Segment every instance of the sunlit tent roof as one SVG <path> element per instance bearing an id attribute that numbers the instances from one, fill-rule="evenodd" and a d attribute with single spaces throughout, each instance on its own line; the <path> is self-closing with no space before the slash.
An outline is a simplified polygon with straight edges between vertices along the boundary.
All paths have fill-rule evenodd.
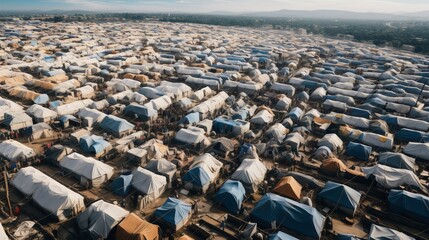
<path id="1" fill-rule="evenodd" d="M 413 240 L 415 239 L 403 233 L 396 230 L 390 228 L 384 227 L 374 224 L 372 224 L 371 227 L 369 235 L 368 240 L 377 240 L 392 239 L 409 240 Z"/>
<path id="2" fill-rule="evenodd" d="M 126 218 L 122 220 L 120 224 L 119 223 L 115 232 L 115 238 L 118 240 L 156 240 L 160 238 L 160 233 L 161 229 L 156 225 L 150 223 L 142 219 L 135 214 L 131 212 Z"/>
<path id="3" fill-rule="evenodd" d="M 175 230 L 179 229 L 186 224 L 190 217 L 191 216 L 192 206 L 178 199 L 173 198 L 169 197 L 163 205 L 155 210 L 154 215 L 155 218 L 160 219 L 156 222 L 159 222 L 165 224 L 169 227 L 171 227 Z"/>
<path id="4" fill-rule="evenodd" d="M 110 232 L 120 221 L 126 217 L 129 213 L 128 211 L 116 205 L 100 200 L 93 203 L 83 212 L 77 216 L 77 222 L 83 238 L 87 238 L 95 240 L 100 238 L 105 239 L 107 238 Z"/>
<path id="5" fill-rule="evenodd" d="M 118 136 L 126 132 L 128 132 L 134 129 L 134 125 L 130 123 L 124 119 L 111 115 L 107 115 L 100 123 L 99 126 L 103 129 Z"/>
<path id="6" fill-rule="evenodd" d="M 257 187 L 264 179 L 267 169 L 263 163 L 260 160 L 256 159 L 244 159 L 243 161 L 233 174 L 232 173 L 231 179 L 236 180 L 242 182 L 247 191 L 254 192 L 257 190 Z"/>
<path id="7" fill-rule="evenodd" d="M 325 186 L 318 194 L 318 198 L 322 199 L 325 203 L 332 207 L 336 207 L 340 210 L 352 216 L 355 212 L 358 207 L 360 201 L 361 195 L 360 193 L 346 185 L 328 181 Z"/>
<path id="8" fill-rule="evenodd" d="M 294 177 L 290 176 L 286 176 L 281 179 L 276 185 L 273 189 L 272 192 L 273 192 L 282 196 L 284 196 L 297 201 L 301 198 L 301 194 L 302 186 L 296 181 Z"/>
<path id="9" fill-rule="evenodd" d="M 11 161 L 17 162 L 18 161 L 22 161 L 35 156 L 37 155 L 33 149 L 26 146 L 21 143 L 14 140 L 4 140 L 4 141 L 0 143 L 0 156 L 1 156 Z"/>
<path id="10" fill-rule="evenodd" d="M 268 240 L 297 240 L 299 239 L 292 236 L 281 231 L 278 231 L 278 232 L 271 234 L 268 236 Z"/>
<path id="11" fill-rule="evenodd" d="M 378 159 L 378 163 L 381 164 L 396 168 L 402 169 L 406 169 L 415 172 L 418 168 L 418 167 L 415 162 L 415 159 L 401 153 L 385 152 L 381 153 L 380 152 Z"/>
<path id="12" fill-rule="evenodd" d="M 325 217 L 314 208 L 280 196 L 272 193 L 268 193 L 254 206 L 249 218 L 263 228 L 273 229 L 274 228 L 283 227 L 299 235 L 301 235 L 315 239 L 319 239 L 321 236 L 325 221 Z"/>
<path id="13" fill-rule="evenodd" d="M 245 189 L 242 184 L 241 182 L 232 180 L 227 180 L 216 194 L 214 198 L 214 201 L 222 206 L 226 209 L 231 213 L 234 214 L 238 214 L 241 208 L 243 200 L 244 200 L 245 196 Z"/>
<path id="14" fill-rule="evenodd" d="M 133 187 L 138 191 L 144 194 L 149 196 L 151 199 L 155 199 L 159 198 L 166 189 L 167 185 L 167 181 L 165 176 L 159 175 L 152 172 L 144 168 L 138 167 L 136 171 L 133 172 L 133 178 L 131 183 Z"/>

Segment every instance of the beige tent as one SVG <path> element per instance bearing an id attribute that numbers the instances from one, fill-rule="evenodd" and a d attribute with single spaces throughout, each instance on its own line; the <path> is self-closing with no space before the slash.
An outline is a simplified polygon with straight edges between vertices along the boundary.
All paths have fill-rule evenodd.
<path id="1" fill-rule="evenodd" d="M 281 179 L 276 185 L 272 191 L 273 192 L 283 196 L 285 196 L 291 199 L 296 200 L 300 200 L 302 187 L 292 176 L 286 176 Z"/>
<path id="2" fill-rule="evenodd" d="M 160 230 L 159 226 L 150 223 L 140 218 L 135 214 L 131 213 L 119 224 L 115 233 L 115 238 L 118 240 L 156 240 L 161 239 L 159 235 Z"/>
<path id="3" fill-rule="evenodd" d="M 335 157 L 330 157 L 330 158 L 324 161 L 323 162 L 320 168 L 321 171 L 327 173 L 327 174 L 338 175 L 340 172 L 347 173 L 357 176 L 364 176 L 364 173 L 361 172 L 356 170 L 349 169 L 342 161 Z"/>

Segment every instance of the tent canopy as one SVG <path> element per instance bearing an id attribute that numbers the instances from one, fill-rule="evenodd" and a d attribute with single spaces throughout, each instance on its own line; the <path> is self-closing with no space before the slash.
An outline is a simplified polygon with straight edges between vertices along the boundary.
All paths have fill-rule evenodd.
<path id="1" fill-rule="evenodd" d="M 330 205 L 340 207 L 340 210 L 346 209 L 346 213 L 351 213 L 353 215 L 357 208 L 360 202 L 361 194 L 355 190 L 343 184 L 336 183 L 334 182 L 328 181 L 323 189 L 319 192 L 318 197 L 326 202 Z"/>
<path id="2" fill-rule="evenodd" d="M 159 226 L 150 223 L 142 219 L 135 214 L 131 212 L 118 226 L 115 233 L 115 239 L 118 240 L 157 240 L 161 237 L 159 236 L 160 230 Z"/>
<path id="3" fill-rule="evenodd" d="M 191 213 L 192 207 L 191 205 L 184 202 L 178 199 L 172 198 L 170 196 L 162 206 L 156 209 L 154 214 L 155 218 L 163 220 L 166 223 L 175 227 L 179 225 L 183 225 L 184 223 L 189 217 Z"/>
<path id="4" fill-rule="evenodd" d="M 414 172 L 419 169 L 415 162 L 415 159 L 401 153 L 385 152 L 379 154 L 378 161 L 379 164 L 385 165 L 396 168 L 401 169 L 406 169 Z"/>
<path id="5" fill-rule="evenodd" d="M 214 198 L 215 202 L 216 202 L 221 205 L 225 208 L 231 213 L 236 214 L 238 214 L 241 208 L 241 205 L 245 197 L 245 189 L 241 183 L 242 182 L 231 180 L 227 180 L 216 194 Z"/>
<path id="6" fill-rule="evenodd" d="M 369 235 L 368 240 L 378 240 L 391 239 L 410 240 L 415 240 L 415 239 L 403 233 L 396 230 L 374 224 L 372 224 L 371 227 Z"/>
<path id="7" fill-rule="evenodd" d="M 353 142 L 349 142 L 349 143 L 346 148 L 346 153 L 347 155 L 355 158 L 360 160 L 367 161 L 369 160 L 370 155 L 372 151 L 372 147 L 362 144 Z"/>
<path id="8" fill-rule="evenodd" d="M 273 192 L 280 195 L 285 196 L 294 200 L 300 200 L 302 187 L 295 179 L 294 177 L 290 176 L 286 176 L 281 179 L 276 185 L 273 189 L 272 192 Z"/>
<path id="9" fill-rule="evenodd" d="M 397 213 L 402 214 L 414 220 L 423 222 L 428 223 L 429 221 L 429 197 L 419 194 L 413 193 L 403 190 L 395 190 L 391 189 L 389 194 L 388 199 L 390 206 L 390 210 Z"/>

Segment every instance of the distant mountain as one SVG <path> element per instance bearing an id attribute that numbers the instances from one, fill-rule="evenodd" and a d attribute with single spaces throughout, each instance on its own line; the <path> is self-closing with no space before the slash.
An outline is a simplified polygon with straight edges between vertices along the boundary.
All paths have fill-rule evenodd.
<path id="1" fill-rule="evenodd" d="M 410 17 L 421 18 L 429 19 L 429 9 L 428 11 L 424 11 L 411 13 L 406 13 L 402 14 L 402 15 Z"/>

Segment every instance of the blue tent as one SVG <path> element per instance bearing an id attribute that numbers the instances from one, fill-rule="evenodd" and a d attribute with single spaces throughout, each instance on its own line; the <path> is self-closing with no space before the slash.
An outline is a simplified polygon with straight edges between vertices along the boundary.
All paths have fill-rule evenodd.
<path id="1" fill-rule="evenodd" d="M 189 170 L 182 178 L 184 182 L 186 182 L 191 183 L 200 187 L 202 187 L 206 185 L 206 184 L 210 182 L 210 178 L 207 172 L 201 166 L 197 166 Z"/>
<path id="2" fill-rule="evenodd" d="M 198 123 L 200 120 L 200 116 L 199 112 L 193 112 L 195 113 L 190 113 L 183 117 L 179 122 L 179 124 L 185 124 L 183 125 Z"/>
<path id="3" fill-rule="evenodd" d="M 370 155 L 372 151 L 372 147 L 362 144 L 353 142 L 349 142 L 349 143 L 346 147 L 346 155 L 353 157 L 360 160 L 367 161 L 368 161 Z"/>
<path id="4" fill-rule="evenodd" d="M 361 194 L 355 190 L 343 184 L 328 181 L 325 186 L 318 194 L 318 199 L 320 199 L 330 206 L 335 207 L 344 212 L 352 216 L 356 210 L 360 202 Z"/>
<path id="5" fill-rule="evenodd" d="M 304 114 L 304 111 L 298 107 L 296 107 L 292 109 L 291 110 L 287 115 L 287 117 L 291 118 L 294 122 L 298 122 Z"/>
<path id="6" fill-rule="evenodd" d="M 372 105 L 380 108 L 384 108 L 387 104 L 387 102 L 377 97 L 373 97 L 375 98 L 371 98 L 366 101 L 366 103 L 368 103 Z"/>
<path id="7" fill-rule="evenodd" d="M 121 175 L 114 180 L 110 185 L 112 190 L 115 195 L 124 196 L 125 196 L 130 192 L 132 185 L 131 187 L 131 183 L 133 175 L 131 174 L 127 175 Z"/>
<path id="8" fill-rule="evenodd" d="M 214 198 L 215 202 L 216 202 L 221 205 L 231 213 L 236 214 L 238 214 L 241 208 L 241 205 L 244 199 L 245 195 L 245 189 L 242 184 L 241 182 L 233 180 L 227 180 L 216 194 Z"/>
<path id="9" fill-rule="evenodd" d="M 298 240 L 298 238 L 296 238 L 285 233 L 281 231 L 274 233 L 269 235 L 268 240 Z"/>
<path id="10" fill-rule="evenodd" d="M 98 136 L 94 135 L 88 135 L 80 138 L 79 143 L 80 146 L 82 150 L 86 153 L 92 153 L 97 154 L 103 152 L 103 151 L 111 146 L 109 142 L 104 140 L 103 137 Z"/>
<path id="11" fill-rule="evenodd" d="M 368 110 L 355 107 L 348 107 L 346 111 L 346 114 L 351 115 L 349 116 L 362 117 L 368 119 L 370 119 L 372 115 L 370 111 Z"/>
<path id="12" fill-rule="evenodd" d="M 191 215 L 192 206 L 182 201 L 175 198 L 169 197 L 166 201 L 162 206 L 156 209 L 154 213 L 154 217 L 160 221 L 158 222 L 164 223 L 171 227 L 172 227 L 176 230 L 180 229 L 187 221 Z"/>
<path id="13" fill-rule="evenodd" d="M 238 128 L 239 128 L 243 127 L 243 123 L 239 122 L 235 120 L 232 120 L 221 117 L 219 117 L 213 120 L 212 129 L 214 131 L 218 134 L 232 134 Z"/>
<path id="14" fill-rule="evenodd" d="M 394 134 L 395 141 L 396 140 L 400 142 L 428 142 L 429 140 L 429 133 L 424 132 L 410 129 L 404 128 L 403 128 L 399 130 Z"/>
<path id="15" fill-rule="evenodd" d="M 355 236 L 350 234 L 338 234 L 336 239 L 339 240 L 359 240 L 361 239 Z"/>
<path id="16" fill-rule="evenodd" d="M 40 95 L 36 97 L 33 101 L 35 104 L 45 104 L 49 102 L 49 96 L 46 94 L 40 94 Z"/>
<path id="17" fill-rule="evenodd" d="M 134 127 L 134 125 L 125 120 L 112 115 L 108 115 L 100 122 L 99 126 L 106 131 L 114 134 L 117 136 L 124 132 L 131 131 Z"/>
<path id="18" fill-rule="evenodd" d="M 124 114 L 128 116 L 133 117 L 137 116 L 140 119 L 144 121 L 147 121 L 156 119 L 158 115 L 158 112 L 155 110 L 151 108 L 146 107 L 141 105 L 135 104 L 131 104 L 127 106 L 126 106 L 123 112 Z"/>
<path id="19" fill-rule="evenodd" d="M 401 153 L 385 152 L 381 153 L 380 152 L 378 159 L 378 163 L 381 164 L 400 169 L 406 169 L 415 172 L 417 169 L 416 163 L 414 158 L 408 156 Z"/>
<path id="20" fill-rule="evenodd" d="M 429 223 L 429 197 L 419 194 L 413 193 L 403 190 L 390 190 L 388 198 L 388 201 L 390 205 L 390 210 L 392 211 L 408 217 L 417 221 L 420 221 L 425 223 Z"/>
<path id="21" fill-rule="evenodd" d="M 359 205 L 360 199 L 362 194 L 350 187 L 346 185 L 328 181 L 323 189 L 318 193 L 317 197 L 328 205 L 332 207 L 336 207 L 340 210 L 352 216 L 356 210 Z"/>
<path id="22" fill-rule="evenodd" d="M 260 227 L 271 229 L 279 227 L 283 227 L 298 234 L 315 239 L 320 239 L 326 218 L 314 208 L 272 193 L 268 193 L 256 204 L 250 215 L 250 220 L 256 222 Z"/>

